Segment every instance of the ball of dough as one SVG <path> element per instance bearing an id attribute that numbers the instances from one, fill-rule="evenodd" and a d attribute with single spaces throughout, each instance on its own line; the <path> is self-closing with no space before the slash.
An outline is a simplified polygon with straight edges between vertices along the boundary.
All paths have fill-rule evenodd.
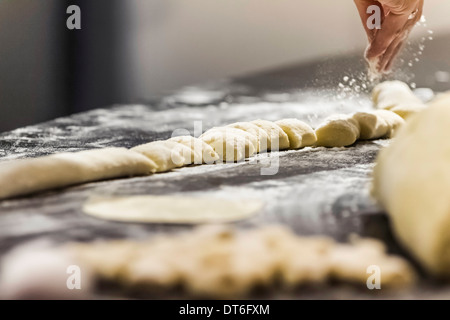
<path id="1" fill-rule="evenodd" d="M 399 81 L 387 81 L 379 84 L 373 89 L 372 93 L 372 97 L 375 107 L 379 109 L 386 109 L 388 110 L 396 106 L 401 105 L 415 105 L 422 104 L 421 100 L 415 96 L 406 83 Z"/>
<path id="2" fill-rule="evenodd" d="M 226 162 L 240 161 L 247 157 L 252 156 L 256 151 L 257 140 L 255 136 L 248 133 L 242 130 L 238 129 L 222 127 L 217 127 L 209 130 L 200 136 L 202 140 L 212 147 L 219 156 L 219 158 Z"/>
<path id="3" fill-rule="evenodd" d="M 450 141 L 447 137 L 450 127 L 450 98 L 431 106 L 427 109 L 409 119 L 389 146 L 380 152 L 374 171 L 373 188 L 373 195 L 388 213 L 391 219 L 395 235 L 408 250 L 433 274 L 450 276 Z"/>
<path id="4" fill-rule="evenodd" d="M 290 149 L 298 149 L 302 147 L 314 145 L 316 143 L 317 139 L 316 135 L 314 131 L 310 126 L 303 122 L 294 118 L 289 119 L 285 119 L 274 122 L 288 135 L 290 145 Z"/>
<path id="5" fill-rule="evenodd" d="M 268 136 L 266 132 L 262 129 L 254 124 L 253 124 L 249 122 L 236 122 L 238 123 L 233 123 L 227 126 L 228 127 L 239 129 L 243 130 L 257 137 L 257 150 L 256 148 L 257 153 L 264 152 L 268 149 L 267 140 L 268 142 Z"/>
<path id="6" fill-rule="evenodd" d="M 267 133 L 268 137 L 267 144 L 268 150 L 275 151 L 289 149 L 290 144 L 288 136 L 278 125 L 273 122 L 265 120 L 258 119 L 251 122 L 262 129 Z"/>
<path id="7" fill-rule="evenodd" d="M 391 138 L 395 136 L 397 132 L 405 123 L 404 119 L 395 113 L 389 110 L 377 110 L 376 113 L 379 116 L 384 119 L 388 126 L 388 131 L 386 135 L 387 138 Z"/>
<path id="8" fill-rule="evenodd" d="M 359 112 L 354 114 L 353 117 L 359 123 L 360 131 L 360 139 L 365 140 L 376 139 L 384 137 L 388 134 L 389 126 L 382 116 L 378 115 L 375 110 L 375 112 Z"/>
<path id="9" fill-rule="evenodd" d="M 211 146 L 206 143 L 201 139 L 190 136 L 177 136 L 179 137 L 174 137 L 168 140 L 182 144 L 192 149 L 192 155 L 191 160 L 193 164 L 198 164 L 207 163 L 205 164 L 213 163 L 219 159 L 218 155 Z"/>
<path id="10" fill-rule="evenodd" d="M 326 147 L 342 147 L 351 145 L 355 143 L 360 136 L 360 132 L 359 123 L 355 119 L 350 116 L 344 115 L 338 115 L 327 118 L 316 130 L 317 141 L 316 145 Z"/>

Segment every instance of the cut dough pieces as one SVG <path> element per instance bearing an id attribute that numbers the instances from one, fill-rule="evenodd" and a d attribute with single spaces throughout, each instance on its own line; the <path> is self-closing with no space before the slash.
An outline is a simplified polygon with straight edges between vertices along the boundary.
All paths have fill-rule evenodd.
<path id="1" fill-rule="evenodd" d="M 316 145 L 326 147 L 342 147 L 351 145 L 355 143 L 360 136 L 360 132 L 359 123 L 355 119 L 350 116 L 346 115 L 338 115 L 327 118 L 316 130 L 317 141 Z"/>
<path id="2" fill-rule="evenodd" d="M 299 149 L 299 148 L 313 145 L 316 143 L 317 139 L 316 135 L 314 131 L 310 126 L 303 122 L 299 120 L 294 118 L 285 119 L 274 122 L 288 135 L 290 145 L 289 149 Z"/>
<path id="3" fill-rule="evenodd" d="M 163 172 L 186 165 L 192 163 L 193 155 L 194 151 L 190 148 L 182 144 L 173 141 L 164 141 L 157 141 L 135 147 L 130 150 L 135 152 L 140 153 L 148 158 L 154 162 L 158 166 L 156 172 Z"/>
<path id="4" fill-rule="evenodd" d="M 450 98 L 434 103 L 427 109 L 408 120 L 391 144 L 380 152 L 374 171 L 373 188 L 373 195 L 389 214 L 392 222 L 395 235 L 408 250 L 425 266 L 427 270 L 436 275 L 450 276 L 450 169 L 450 141 L 446 135 L 450 127 Z"/>
<path id="5" fill-rule="evenodd" d="M 424 110 L 427 106 L 417 97 L 416 97 L 407 84 L 400 81 L 386 81 L 378 85 L 373 89 L 372 96 L 374 104 L 377 109 L 382 109 L 389 110 L 395 113 L 405 120 L 415 114 Z"/>
<path id="6" fill-rule="evenodd" d="M 192 149 L 192 155 L 191 159 L 192 163 L 196 164 L 200 164 L 204 163 L 208 164 L 213 163 L 219 159 L 219 155 L 215 152 L 213 148 L 202 140 L 191 136 L 177 136 L 179 137 L 174 137 L 168 140 L 182 144 Z"/>
<path id="7" fill-rule="evenodd" d="M 424 104 L 406 104 L 402 105 L 397 105 L 389 110 L 395 113 L 405 120 L 427 108 L 428 107 Z"/>
<path id="8" fill-rule="evenodd" d="M 83 210 L 86 214 L 108 220 L 132 222 L 189 224 L 196 223 L 217 223 L 230 222 L 242 220 L 250 217 L 257 213 L 262 207 L 262 202 L 254 200 L 244 200 L 236 201 L 214 198 L 182 197 L 183 196 L 131 196 L 129 197 L 118 197 L 94 198 L 85 203 Z"/>
<path id="9" fill-rule="evenodd" d="M 373 89 L 372 93 L 372 97 L 374 104 L 377 109 L 384 109 L 389 110 L 397 106 L 404 105 L 421 105 L 423 104 L 419 98 L 417 98 L 406 83 L 399 81 L 387 81 L 379 84 Z"/>
<path id="10" fill-rule="evenodd" d="M 229 162 L 241 161 L 245 158 L 253 155 L 256 151 L 258 143 L 257 138 L 253 135 L 245 131 L 239 129 L 222 127 L 217 127 L 209 130 L 200 136 L 202 140 L 212 147 L 222 161 Z"/>
<path id="11" fill-rule="evenodd" d="M 154 162 L 139 154 L 128 150 L 124 148 L 107 148 L 103 149 L 84 151 L 72 153 L 61 153 L 43 157 L 32 159 L 13 160 L 0 163 L 0 199 L 29 194 L 41 191 L 69 186 L 77 184 L 107 179 L 139 175 L 144 175 L 157 171 L 157 166 Z"/>
<path id="12" fill-rule="evenodd" d="M 252 123 L 248 122 L 239 122 L 228 125 L 226 126 L 229 127 L 243 130 L 255 136 L 256 137 L 258 142 L 256 152 L 259 153 L 267 151 L 268 147 L 267 145 L 268 137 L 267 133 L 262 129 L 256 125 Z"/>
<path id="13" fill-rule="evenodd" d="M 262 129 L 266 132 L 268 136 L 267 145 L 268 150 L 275 151 L 289 149 L 290 145 L 288 135 L 278 125 L 271 121 L 263 120 L 259 119 L 251 122 Z"/>
<path id="14" fill-rule="evenodd" d="M 390 111 L 386 110 L 378 110 L 371 112 L 359 112 L 354 114 L 353 118 L 358 122 L 360 130 L 360 140 L 369 140 L 381 138 L 390 138 L 394 136 L 396 131 L 404 124 L 404 120 L 396 114 Z"/>
<path id="15" fill-rule="evenodd" d="M 138 287 L 149 286 L 170 289 L 182 283 L 187 292 L 195 296 L 215 298 L 233 297 L 245 295 L 258 286 L 270 287 L 279 278 L 283 285 L 294 286 L 305 284 L 321 284 L 331 279 L 359 284 L 366 288 L 367 268 L 373 264 L 381 268 L 383 288 L 407 286 L 414 282 L 415 274 L 410 265 L 402 258 L 388 255 L 383 245 L 375 240 L 361 240 L 355 244 L 337 244 L 332 238 L 299 237 L 284 227 L 270 226 L 254 230 L 238 231 L 226 226 L 207 226 L 182 234 L 161 236 L 145 241 L 114 241 L 90 244 L 72 244 L 64 248 L 75 257 L 75 261 L 104 279 L 125 285 Z"/>
<path id="16" fill-rule="evenodd" d="M 377 111 L 373 112 L 359 112 L 354 114 L 353 117 L 359 123 L 360 131 L 360 140 L 368 140 L 382 138 L 386 136 L 388 132 L 388 125 L 384 118 L 377 114 Z"/>
<path id="17" fill-rule="evenodd" d="M 397 132 L 405 123 L 404 119 L 400 117 L 400 116 L 393 112 L 388 110 L 377 110 L 376 114 L 382 118 L 384 119 L 388 126 L 388 131 L 386 135 L 387 138 L 391 138 L 394 137 Z"/>

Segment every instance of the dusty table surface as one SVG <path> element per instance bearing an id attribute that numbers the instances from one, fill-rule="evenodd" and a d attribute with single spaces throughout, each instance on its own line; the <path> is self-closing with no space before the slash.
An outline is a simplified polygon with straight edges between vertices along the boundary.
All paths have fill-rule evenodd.
<path id="1" fill-rule="evenodd" d="M 263 210 L 255 217 L 235 224 L 242 229 L 269 224 L 289 225 L 299 235 L 327 235 L 344 242 L 351 233 L 382 239 L 392 253 L 405 254 L 393 239 L 385 213 L 374 203 L 369 194 L 370 176 L 378 151 L 390 141 L 379 140 L 369 142 L 359 142 L 349 148 L 313 148 L 260 155 L 235 164 L 219 164 L 185 167 L 171 172 L 142 177 L 97 182 L 0 202 L 0 255 L 15 247 L 32 240 L 43 239 L 58 243 L 122 238 L 141 239 L 160 233 L 185 231 L 193 227 L 181 225 L 120 223 L 100 220 L 83 214 L 80 208 L 89 197 L 97 195 L 179 195 L 215 197 L 241 200 L 260 199 L 265 203 Z M 0 134 L 0 161 L 39 156 L 65 151 L 73 151 L 114 146 L 129 147 L 182 134 L 181 128 L 197 135 L 209 128 L 238 121 L 248 121 L 260 118 L 271 120 L 294 117 L 315 126 L 329 114 L 370 110 L 372 106 L 367 94 L 344 91 L 337 85 L 344 74 L 329 81 L 328 88 L 308 79 L 320 78 L 323 64 L 287 68 L 248 77 L 187 88 L 140 105 L 121 105 L 74 115 Z M 274 297 L 283 298 L 366 298 L 387 297 L 412 298 L 450 298 L 446 286 L 423 280 L 418 289 L 400 293 L 370 293 L 367 289 L 342 286 L 302 290 L 298 293 L 282 293 Z M 271 164 L 278 157 L 279 169 L 275 175 L 261 175 L 261 169 Z M 339 64 L 352 63 L 356 58 L 342 58 Z M 362 68 L 362 62 L 356 62 L 357 67 Z"/>

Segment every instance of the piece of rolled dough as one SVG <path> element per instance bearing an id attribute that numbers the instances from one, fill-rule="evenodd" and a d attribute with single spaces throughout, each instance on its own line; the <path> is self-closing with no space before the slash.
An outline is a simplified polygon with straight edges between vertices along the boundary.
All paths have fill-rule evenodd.
<path id="1" fill-rule="evenodd" d="M 138 153 L 122 148 L 106 148 L 93 150 L 70 153 L 61 153 L 38 158 L 30 159 L 15 160 L 0 162 L 0 199 L 31 194 L 37 192 L 83 183 L 107 179 L 123 177 L 149 174 L 156 171 L 157 165 L 152 161 Z"/>
<path id="2" fill-rule="evenodd" d="M 250 122 L 256 125 L 262 129 L 267 133 L 268 137 L 267 146 L 268 150 L 275 151 L 289 149 L 290 144 L 288 136 L 278 125 L 271 121 L 258 119 Z"/>
<path id="3" fill-rule="evenodd" d="M 185 146 L 185 145 L 172 141 L 165 140 L 163 141 L 156 141 L 134 147 L 135 148 L 130 149 L 135 152 L 140 153 L 148 158 L 157 164 L 157 168 L 156 172 L 163 172 L 186 165 L 192 163 L 191 161 L 193 152 L 191 148 Z"/>
<path id="4" fill-rule="evenodd" d="M 201 138 L 216 134 L 218 132 L 223 132 L 227 136 L 239 136 L 245 139 L 245 156 L 248 157 L 252 156 L 256 151 L 258 147 L 259 142 L 257 136 L 241 129 L 229 127 L 213 127 L 205 132 L 199 137 Z"/>
<path id="5" fill-rule="evenodd" d="M 310 126 L 303 122 L 299 120 L 294 118 L 284 119 L 275 122 L 288 136 L 290 145 L 290 149 L 298 149 L 302 147 L 314 145 L 316 143 L 317 139 L 316 135 L 314 131 Z"/>
<path id="6" fill-rule="evenodd" d="M 411 117 L 411 116 L 420 112 L 427 108 L 428 107 L 424 104 L 408 104 L 404 105 L 397 105 L 389 110 L 395 113 L 405 120 Z"/>
<path id="7" fill-rule="evenodd" d="M 316 130 L 317 141 L 316 145 L 326 147 L 342 147 L 351 145 L 355 143 L 360 136 L 360 132 L 359 123 L 355 119 L 350 116 L 346 115 L 336 115 L 326 119 Z"/>
<path id="8" fill-rule="evenodd" d="M 384 118 L 377 114 L 377 110 L 373 112 L 359 112 L 354 114 L 353 117 L 359 123 L 360 131 L 360 139 L 365 140 L 376 139 L 385 137 L 388 133 L 389 125 L 384 119 Z"/>
<path id="9" fill-rule="evenodd" d="M 231 162 L 240 161 L 254 154 L 256 150 L 253 143 L 249 138 L 249 134 L 243 130 L 231 128 L 214 130 L 214 129 L 209 130 L 200 136 L 202 140 L 212 147 L 222 161 L 227 162 Z M 255 140 L 256 137 L 252 136 Z"/>
<path id="10" fill-rule="evenodd" d="M 377 109 L 384 109 L 388 110 L 394 107 L 401 105 L 419 105 L 423 102 L 417 97 L 414 94 L 406 83 L 399 81 L 386 81 L 379 84 L 373 89 L 372 93 L 372 97 L 374 105 Z"/>
<path id="11" fill-rule="evenodd" d="M 396 134 L 399 129 L 405 124 L 405 120 L 401 117 L 395 113 L 389 110 L 377 110 L 376 113 L 379 116 L 384 119 L 388 126 L 388 131 L 386 135 L 387 138 L 393 138 Z"/>
<path id="12" fill-rule="evenodd" d="M 254 200 L 244 200 L 234 201 L 216 198 L 207 198 L 176 196 L 129 196 L 131 197 L 101 198 L 94 198 L 87 201 L 83 207 L 83 211 L 89 215 L 108 220 L 133 222 L 174 223 L 184 223 L 188 224 L 229 222 L 242 220 L 250 217 L 256 214 L 262 207 L 262 202 Z"/>
<path id="13" fill-rule="evenodd" d="M 200 164 L 204 163 L 208 164 L 213 163 L 219 159 L 219 155 L 215 152 L 213 148 L 202 140 L 191 136 L 180 136 L 176 137 L 172 137 L 169 141 L 173 141 L 184 145 L 192 149 L 192 155 L 191 159 L 192 163 L 196 164 Z"/>
<path id="14" fill-rule="evenodd" d="M 448 136 L 450 128 L 450 95 L 448 100 L 441 100 L 408 120 L 405 125 L 399 132 L 389 146 L 381 151 L 378 158 L 374 169 L 373 188 L 372 192 L 375 197 L 388 213 L 392 222 L 395 235 L 401 242 L 418 260 L 428 271 L 436 275 L 450 276 L 450 140 Z"/>
<path id="15" fill-rule="evenodd" d="M 404 123 L 404 120 L 394 112 L 392 110 L 378 110 L 371 112 L 359 112 L 354 114 L 353 117 L 359 123 L 360 131 L 360 139 L 365 140 L 375 139 L 382 138 L 392 138 L 398 130 Z"/>
<path id="16" fill-rule="evenodd" d="M 257 142 L 258 140 L 256 152 L 258 153 L 267 151 L 268 145 L 267 147 L 268 136 L 266 132 L 262 129 L 254 124 L 253 124 L 249 122 L 236 122 L 238 123 L 233 123 L 226 126 L 229 127 L 243 130 L 257 137 Z"/>

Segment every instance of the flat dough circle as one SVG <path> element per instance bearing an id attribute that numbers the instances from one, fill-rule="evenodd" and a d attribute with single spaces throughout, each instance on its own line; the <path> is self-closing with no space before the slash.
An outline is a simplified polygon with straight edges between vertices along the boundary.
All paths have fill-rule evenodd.
<path id="1" fill-rule="evenodd" d="M 242 220 L 250 217 L 258 213 L 264 204 L 260 201 L 254 200 L 241 200 L 237 201 L 215 198 L 175 196 L 130 196 L 128 197 L 96 197 L 89 200 L 83 205 L 83 212 L 89 215 L 99 218 L 109 220 L 131 222 L 188 224 L 230 222 Z"/>

